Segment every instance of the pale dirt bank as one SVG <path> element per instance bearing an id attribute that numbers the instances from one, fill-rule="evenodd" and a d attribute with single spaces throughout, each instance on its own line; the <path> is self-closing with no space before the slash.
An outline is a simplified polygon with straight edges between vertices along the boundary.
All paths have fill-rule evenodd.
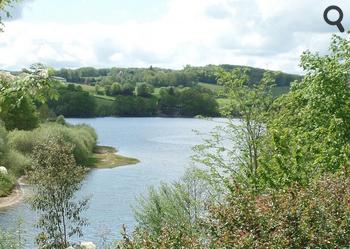
<path id="1" fill-rule="evenodd" d="M 0 209 L 6 208 L 14 205 L 18 203 L 22 200 L 23 196 L 23 193 L 21 189 L 20 184 L 17 184 L 17 185 L 9 196 L 5 197 L 1 197 L 0 200 Z"/>

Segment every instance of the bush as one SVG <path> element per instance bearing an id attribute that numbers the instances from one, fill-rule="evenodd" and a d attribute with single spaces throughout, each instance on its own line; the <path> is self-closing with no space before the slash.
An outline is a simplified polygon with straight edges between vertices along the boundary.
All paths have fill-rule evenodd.
<path id="1" fill-rule="evenodd" d="M 22 231 L 15 231 L 7 232 L 0 230 L 0 248 L 13 249 L 19 249 L 23 248 L 22 246 L 22 242 L 17 236 L 18 234 L 20 238 L 20 232 Z"/>
<path id="2" fill-rule="evenodd" d="M 15 185 L 15 182 L 13 178 L 9 175 L 4 175 L 0 173 L 0 197 L 2 197 L 6 196 L 10 194 Z"/>
<path id="3" fill-rule="evenodd" d="M 32 151 L 39 137 L 35 137 L 35 131 L 24 131 L 14 130 L 9 133 L 8 138 L 8 145 L 11 150 L 15 150 L 24 154 L 30 154 Z"/>
<path id="4" fill-rule="evenodd" d="M 2 122 L 0 119 L 0 163 L 2 162 L 8 150 L 8 141 L 7 132 L 4 126 L 3 124 L 2 126 Z"/>
<path id="5" fill-rule="evenodd" d="M 347 173 L 340 175 L 326 175 L 306 188 L 295 186 L 276 192 L 270 192 L 264 195 L 255 195 L 251 192 L 238 187 L 228 198 L 227 202 L 221 205 L 211 207 L 211 217 L 206 220 L 207 230 L 210 234 L 209 239 L 210 245 L 219 248 L 330 248 L 344 248 L 350 244 L 350 209 L 349 205 L 350 197 L 350 177 Z"/>
<path id="6" fill-rule="evenodd" d="M 61 125 L 56 123 L 50 123 L 42 125 L 38 128 L 32 131 L 20 131 L 16 130 L 9 133 L 9 144 L 10 148 L 19 152 L 25 155 L 30 155 L 36 145 L 45 141 L 51 136 L 62 136 L 65 140 L 67 142 L 71 143 L 75 146 L 74 151 L 74 155 L 77 163 L 81 164 L 85 164 L 89 159 L 92 153 L 97 141 L 97 136 L 93 128 L 86 125 L 68 126 Z"/>
<path id="7" fill-rule="evenodd" d="M 207 184 L 203 181 L 195 177 L 195 172 L 190 171 L 181 181 L 171 184 L 163 184 L 157 189 L 151 188 L 147 197 L 139 199 L 139 204 L 135 210 L 135 217 L 138 222 L 138 226 L 134 234 L 133 241 L 125 242 L 120 245 L 125 248 L 139 248 L 186 248 L 194 243 L 198 243 L 202 230 L 199 223 L 200 217 L 204 215 L 206 202 L 209 202 L 209 189 Z"/>
<path id="8" fill-rule="evenodd" d="M 18 177 L 24 175 L 29 168 L 30 168 L 32 161 L 29 157 L 15 150 L 10 150 L 6 157 L 6 164 L 8 167 L 11 174 Z"/>

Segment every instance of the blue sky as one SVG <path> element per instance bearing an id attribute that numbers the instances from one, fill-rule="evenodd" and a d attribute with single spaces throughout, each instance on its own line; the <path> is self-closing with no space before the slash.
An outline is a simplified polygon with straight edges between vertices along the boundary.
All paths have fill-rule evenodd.
<path id="1" fill-rule="evenodd" d="M 141 0 L 25 0 L 10 11 L 13 17 L 5 21 L 5 32 L 0 34 L 0 69 L 16 70 L 40 62 L 56 68 L 67 67 L 73 68 L 85 66 L 106 67 L 149 67 L 150 65 L 169 68 L 181 68 L 188 64 L 197 66 L 211 64 L 229 64 L 246 65 L 301 74 L 301 70 L 298 66 L 301 53 L 308 49 L 325 53 L 332 33 L 337 33 L 337 29 L 326 24 L 322 17 L 324 9 L 331 4 L 336 4 L 343 8 L 345 16 L 343 22 L 345 29 L 350 31 L 350 5 L 347 0 Z"/>

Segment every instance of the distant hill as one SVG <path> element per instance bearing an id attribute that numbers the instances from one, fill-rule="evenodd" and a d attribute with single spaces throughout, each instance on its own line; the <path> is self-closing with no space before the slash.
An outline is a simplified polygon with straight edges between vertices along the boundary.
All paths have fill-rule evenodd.
<path id="1" fill-rule="evenodd" d="M 147 68 L 108 68 L 98 69 L 91 67 L 87 67 L 76 69 L 61 69 L 55 71 L 55 76 L 66 79 L 66 81 L 76 83 L 94 85 L 98 84 L 105 85 L 109 85 L 115 82 L 123 84 L 130 84 L 135 85 L 142 82 L 150 84 L 155 87 L 178 86 L 191 86 L 198 83 L 217 84 L 216 74 L 218 69 L 221 68 L 228 71 L 238 68 L 243 68 L 248 70 L 251 83 L 255 84 L 260 81 L 264 73 L 269 70 L 244 66 L 222 64 L 224 65 L 209 65 L 201 67 L 186 66 L 184 69 L 178 70 L 151 67 Z M 276 85 L 282 87 L 288 87 L 293 81 L 302 79 L 302 76 L 280 72 L 276 72 Z"/>

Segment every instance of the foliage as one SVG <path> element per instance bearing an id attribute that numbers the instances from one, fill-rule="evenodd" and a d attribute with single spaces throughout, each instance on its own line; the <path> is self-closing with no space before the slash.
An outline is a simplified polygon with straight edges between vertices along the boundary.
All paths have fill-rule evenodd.
<path id="1" fill-rule="evenodd" d="M 75 70 L 69 69 L 62 69 L 55 72 L 55 75 L 64 78 L 69 82 L 88 84 L 92 85 L 101 83 L 105 88 L 116 82 L 120 83 L 121 85 L 130 84 L 135 86 L 137 82 L 143 82 L 151 85 L 154 87 L 165 87 L 172 86 L 177 87 L 182 85 L 190 87 L 195 85 L 200 82 L 212 84 L 217 84 L 217 72 L 219 68 L 229 72 L 236 69 L 248 70 L 249 78 L 249 83 L 251 84 L 260 82 L 265 72 L 270 72 L 265 70 L 251 67 L 227 65 L 207 65 L 209 66 L 199 67 L 187 66 L 180 70 L 174 70 L 151 67 L 149 68 L 120 68 L 96 69 L 91 67 L 87 68 L 80 68 Z M 276 82 L 278 86 L 289 86 L 291 82 L 301 79 L 301 77 L 297 75 L 285 74 L 280 72 L 276 72 Z"/>
<path id="2" fill-rule="evenodd" d="M 183 218 L 177 208 L 182 202 L 172 187 L 162 185 L 159 190 L 152 190 L 148 199 L 140 202 L 142 207 L 136 215 L 141 218 L 133 234 L 129 237 L 124 230 L 122 234 L 123 238 L 114 248 L 347 248 L 350 243 L 349 231 L 350 227 L 349 189 L 350 123 L 350 93 L 349 89 L 350 39 L 335 36 L 332 40 L 329 54 L 324 56 L 307 52 L 302 55 L 301 64 L 306 72 L 302 82 L 292 85 L 292 91 L 275 100 L 272 96 L 271 88 L 273 81 L 271 75 L 265 75 L 259 84 L 251 84 L 246 72 L 239 70 L 233 72 L 221 71 L 218 81 L 225 86 L 224 93 L 229 97 L 229 102 L 224 112 L 231 122 L 213 132 L 211 138 L 206 138 L 204 144 L 197 147 L 197 155 L 193 158 L 207 168 L 193 179 L 203 179 L 210 187 L 211 198 L 194 222 L 193 228 L 187 231 L 188 226 L 176 226 Z M 159 95 L 169 97 L 173 95 L 168 89 L 162 89 Z M 240 121 L 233 119 L 238 113 Z"/>
<path id="3" fill-rule="evenodd" d="M 135 89 L 135 94 L 136 96 L 145 97 L 152 96 L 150 95 L 154 92 L 154 88 L 150 85 L 145 83 L 141 83 L 137 85 Z"/>
<path id="4" fill-rule="evenodd" d="M 23 242 L 21 236 L 21 227 L 20 227 L 15 231 L 11 231 L 13 230 L 8 231 L 0 230 L 0 248 L 3 249 L 22 249 L 23 247 Z"/>
<path id="5" fill-rule="evenodd" d="M 49 99 L 53 99 L 57 97 L 57 93 L 51 88 L 55 83 L 51 76 L 51 71 L 40 64 L 35 65 L 31 66 L 29 70 L 24 70 L 19 76 L 15 77 L 11 75 L 1 73 L 0 82 L 0 116 L 5 122 L 7 129 L 11 130 L 15 128 L 29 130 L 35 128 L 38 124 L 38 118 L 34 104 L 34 101 L 44 103 Z"/>
<path id="6" fill-rule="evenodd" d="M 152 116 L 156 114 L 157 110 L 157 99 L 155 98 L 147 98 L 136 96 L 117 96 L 114 102 L 112 107 L 113 113 L 116 116 Z"/>
<path id="7" fill-rule="evenodd" d="M 15 150 L 9 150 L 9 151 L 6 156 L 5 160 L 5 164 L 8 168 L 10 173 L 16 177 L 19 177 L 25 175 L 25 174 L 29 169 L 32 163 L 31 159 L 29 155 L 25 155 Z"/>
<path id="8" fill-rule="evenodd" d="M 10 194 L 15 185 L 15 182 L 13 178 L 9 175 L 4 175 L 0 173 L 0 197 L 2 197 L 6 196 Z"/>
<path id="9" fill-rule="evenodd" d="M 63 138 L 66 142 L 74 145 L 73 153 L 76 161 L 80 164 L 84 164 L 88 162 L 91 156 L 97 140 L 97 136 L 94 130 L 90 127 L 86 125 L 68 126 L 61 125 L 56 123 L 50 123 L 42 125 L 38 128 L 32 131 L 13 131 L 9 133 L 8 138 L 9 142 L 8 143 L 9 147 L 13 150 L 15 150 L 27 156 L 33 154 L 33 148 L 37 145 L 44 142 L 50 137 L 55 136 L 59 136 Z"/>
<path id="10" fill-rule="evenodd" d="M 273 101 L 271 90 L 274 84 L 274 80 L 271 74 L 266 74 L 260 83 L 256 85 L 250 85 L 246 71 L 237 69 L 231 72 L 227 72 L 223 71 L 219 72 L 219 83 L 224 86 L 224 91 L 229 100 L 223 114 L 227 119 L 226 123 L 215 130 L 211 133 L 211 137 L 206 139 L 204 143 L 195 147 L 196 154 L 193 158 L 196 162 L 205 167 L 207 178 L 218 190 L 223 191 L 231 186 L 232 181 L 243 182 L 247 185 L 255 188 L 258 184 L 258 170 L 261 166 L 260 159 L 260 155 L 266 139 L 265 124 L 268 119 Z M 235 116 L 240 116 L 240 121 L 234 119 Z"/>
<path id="11" fill-rule="evenodd" d="M 344 248 L 350 244 L 350 237 L 348 232 L 350 228 L 350 210 L 348 205 L 350 193 L 348 188 L 350 176 L 346 173 L 337 175 L 325 175 L 305 189 L 296 184 L 285 190 L 274 191 L 258 196 L 238 186 L 236 190 L 229 195 L 226 203 L 212 206 L 210 210 L 211 215 L 206 219 L 207 229 L 210 233 L 207 241 L 210 241 L 209 248 L 280 248 Z"/>
<path id="12" fill-rule="evenodd" d="M 5 127 L 4 128 L 4 124 L 0 119 L 0 165 L 2 161 L 3 162 L 5 155 L 8 151 L 8 144 L 7 131 Z"/>
<path id="13" fill-rule="evenodd" d="M 53 110 L 56 115 L 62 115 L 66 117 L 91 117 L 95 115 L 96 109 L 96 102 L 95 98 L 88 93 L 80 89 L 72 84 L 71 84 L 66 87 L 61 87 L 58 89 L 59 97 L 57 100 L 49 101 L 49 107 Z"/>
<path id="14" fill-rule="evenodd" d="M 261 179 L 270 187 L 276 188 L 287 185 L 291 185 L 295 181 L 305 185 L 312 179 L 326 172 L 336 172 L 345 165 L 349 165 L 350 147 L 350 90 L 349 86 L 350 46 L 349 40 L 335 36 L 332 40 L 329 54 L 325 56 L 308 52 L 304 53 L 301 59 L 301 65 L 304 69 L 306 74 L 302 82 L 293 86 L 291 92 L 283 96 L 276 101 L 273 117 L 268 124 L 268 131 L 270 138 L 270 142 L 266 143 L 264 156 L 261 161 L 266 165 L 260 169 Z"/>
<path id="15" fill-rule="evenodd" d="M 0 114 L 0 118 L 4 121 L 7 129 L 10 130 L 18 129 L 23 130 L 31 130 L 39 126 L 39 118 L 37 114 L 35 105 L 34 104 L 28 97 L 24 97 L 20 103 L 15 107 L 11 108 L 2 108 L 2 110 Z M 13 99 L 12 102 L 16 102 L 16 99 Z"/>
<path id="16" fill-rule="evenodd" d="M 87 198 L 76 203 L 74 195 L 80 188 L 85 173 L 85 169 L 77 165 L 73 155 L 73 146 L 66 143 L 63 137 L 58 136 L 50 136 L 47 140 L 35 146 L 33 153 L 33 164 L 29 174 L 29 181 L 34 187 L 34 192 L 30 202 L 32 207 L 41 213 L 38 223 L 38 227 L 41 231 L 37 238 L 37 243 L 40 248 L 52 248 L 63 249 L 67 248 L 70 244 L 69 240 L 74 236 L 82 237 L 82 229 L 87 223 L 86 219 L 82 218 L 81 213 L 87 208 Z"/>
<path id="17" fill-rule="evenodd" d="M 118 83 L 114 83 L 111 85 L 107 85 L 106 88 L 106 95 L 111 96 L 116 96 L 121 94 L 122 92 L 122 85 Z"/>
<path id="18" fill-rule="evenodd" d="M 132 248 L 185 248 L 188 243 L 187 238 L 195 237 L 199 239 L 201 235 L 201 230 L 199 222 L 199 218 L 203 215 L 206 203 L 208 203 L 210 198 L 209 189 L 206 183 L 195 177 L 195 172 L 189 171 L 186 176 L 176 183 L 170 184 L 163 184 L 157 189 L 151 187 L 147 197 L 143 197 L 139 199 L 138 205 L 135 209 L 135 217 L 138 223 L 132 243 Z M 131 244 L 125 241 L 119 245 L 123 248 L 129 248 Z M 172 247 L 168 243 L 171 236 Z"/>
<path id="19" fill-rule="evenodd" d="M 187 88 L 183 90 L 183 91 L 179 93 L 179 100 L 180 114 L 183 116 L 192 117 L 198 115 L 209 116 L 207 117 L 217 116 L 217 111 L 218 105 L 211 91 L 199 86 L 194 88 Z"/>

